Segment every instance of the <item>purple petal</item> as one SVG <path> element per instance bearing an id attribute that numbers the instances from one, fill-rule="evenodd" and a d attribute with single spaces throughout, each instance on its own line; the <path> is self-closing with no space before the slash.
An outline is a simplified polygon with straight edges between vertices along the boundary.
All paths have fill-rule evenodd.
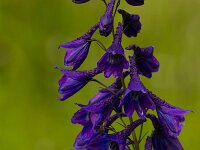
<path id="1" fill-rule="evenodd" d="M 92 42 L 87 42 L 85 43 L 79 47 L 72 49 L 68 49 L 68 51 L 66 53 L 64 60 L 65 65 L 68 66 L 73 66 L 74 71 L 75 70 L 80 67 L 81 64 L 83 63 L 87 56 L 89 51 L 90 43 Z"/>
<path id="2" fill-rule="evenodd" d="M 71 121 L 73 124 L 78 124 L 76 123 L 80 124 L 84 126 L 88 125 L 90 121 L 89 118 L 89 112 L 88 112 L 81 108 L 81 109 L 76 112 L 72 118 Z"/>

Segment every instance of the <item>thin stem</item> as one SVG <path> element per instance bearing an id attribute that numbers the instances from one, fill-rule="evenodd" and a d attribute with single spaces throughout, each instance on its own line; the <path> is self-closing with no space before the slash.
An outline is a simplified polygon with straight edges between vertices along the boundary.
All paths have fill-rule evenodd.
<path id="1" fill-rule="evenodd" d="M 125 128 L 127 127 L 125 125 L 118 122 L 116 123 L 120 125 Z"/>
<path id="2" fill-rule="evenodd" d="M 100 84 L 101 85 L 106 88 L 108 88 L 108 86 L 107 86 L 101 82 L 96 79 L 95 80 L 94 78 L 89 81 L 93 81 Z"/>
<path id="3" fill-rule="evenodd" d="M 139 144 L 148 133 L 148 131 L 141 137 L 141 140 L 139 142 Z"/>
<path id="4" fill-rule="evenodd" d="M 97 42 L 97 43 L 105 52 L 107 50 L 103 43 L 99 40 L 94 38 L 87 41 L 92 41 Z"/>
<path id="5" fill-rule="evenodd" d="M 114 91 L 104 84 L 98 80 L 93 78 L 89 81 L 93 81 L 101 85 L 107 89 L 109 91 L 114 94 L 116 94 Z"/>
<path id="6" fill-rule="evenodd" d="M 120 119 L 124 126 L 126 127 L 127 126 L 122 117 L 120 115 Z"/>
<path id="7" fill-rule="evenodd" d="M 107 3 L 106 0 L 102 0 L 102 1 L 107 7 Z"/>
<path id="8" fill-rule="evenodd" d="M 140 143 L 143 130 L 143 122 L 140 129 L 139 141 L 138 139 L 139 144 Z"/>
<path id="9" fill-rule="evenodd" d="M 119 6 L 120 6 L 120 0 L 118 0 L 117 5 L 116 5 L 113 17 L 115 17 L 117 11 Z"/>
<path id="10" fill-rule="evenodd" d="M 135 130 L 133 130 L 132 133 L 132 137 L 135 144 L 134 149 L 136 150 L 140 150 L 139 145 L 136 134 Z M 129 118 L 130 123 L 134 122 L 133 121 L 132 117 L 129 117 Z"/>

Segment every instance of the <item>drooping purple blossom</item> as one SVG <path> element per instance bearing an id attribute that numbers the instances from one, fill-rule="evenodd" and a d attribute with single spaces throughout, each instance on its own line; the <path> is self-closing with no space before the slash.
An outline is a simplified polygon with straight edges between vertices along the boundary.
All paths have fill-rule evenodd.
<path id="1" fill-rule="evenodd" d="M 91 0 L 73 0 L 71 1 L 77 4 L 80 4 L 85 3 Z"/>
<path id="2" fill-rule="evenodd" d="M 122 38 L 122 34 L 123 28 L 121 23 L 119 23 L 117 29 L 114 40 L 112 44 L 107 50 L 106 52 L 98 62 L 97 64 L 100 69 L 104 70 L 104 76 L 107 78 L 111 76 L 113 73 L 114 77 L 120 77 L 123 73 L 123 69 L 128 69 L 129 65 L 128 62 L 125 57 L 123 48 L 122 47 L 121 42 Z"/>
<path id="3" fill-rule="evenodd" d="M 110 1 L 107 6 L 106 9 L 105 13 L 104 14 L 101 18 L 100 20 L 99 27 L 100 35 L 102 35 L 106 37 L 112 32 L 113 28 L 113 19 L 114 21 L 113 16 L 113 11 L 114 5 L 116 0 L 110 0 Z"/>
<path id="4" fill-rule="evenodd" d="M 144 0 L 126 0 L 127 3 L 134 6 L 139 6 L 144 4 Z"/>
<path id="5" fill-rule="evenodd" d="M 102 72 L 102 71 L 97 68 L 94 69 L 89 71 L 84 71 L 66 70 L 61 68 L 57 68 L 64 74 L 61 78 L 58 83 L 59 83 L 59 88 L 58 90 L 59 94 L 63 94 L 63 96 L 58 99 L 60 100 L 64 100 L 68 98 L 73 95 L 86 85 L 92 78 L 93 77 L 98 74 Z"/>
<path id="6" fill-rule="evenodd" d="M 140 19 L 139 15 L 131 14 L 130 14 L 124 10 L 120 9 L 117 11 L 122 15 L 123 21 L 123 30 L 125 31 L 123 31 L 126 36 L 131 37 L 136 37 L 139 32 L 140 32 L 142 24 L 140 23 Z"/>
<path id="7" fill-rule="evenodd" d="M 180 133 L 182 129 L 183 125 L 182 123 L 184 120 L 184 115 L 189 112 L 190 112 L 189 110 L 185 110 L 174 106 L 168 103 L 161 99 L 151 92 L 149 92 L 149 95 L 154 102 L 156 106 L 156 109 L 158 116 L 159 121 L 162 126 L 163 126 L 166 133 L 167 134 L 172 137 L 176 138 Z"/>
<path id="8" fill-rule="evenodd" d="M 146 89 L 140 80 L 137 69 L 136 64 L 133 57 L 130 57 L 130 71 L 131 79 L 129 83 L 128 87 L 125 92 L 123 99 L 121 101 L 121 105 L 124 105 L 124 110 L 127 115 L 127 116 L 131 117 L 134 111 L 136 111 L 138 115 L 139 115 L 141 119 L 144 119 L 146 114 L 146 109 L 150 109 L 154 110 L 155 106 L 153 102 L 149 96 Z"/>
<path id="9" fill-rule="evenodd" d="M 152 122 L 155 129 L 152 134 L 150 138 L 149 136 L 146 141 L 145 147 L 146 149 L 144 150 L 152 150 L 152 146 L 154 150 L 183 150 L 183 148 L 180 142 L 177 137 L 174 137 L 167 135 L 164 129 L 165 129 L 165 126 L 162 126 L 162 125 L 158 119 L 157 120 L 156 116 L 148 114 L 147 117 L 151 119 Z"/>
<path id="10" fill-rule="evenodd" d="M 80 67 L 81 64 L 83 63 L 87 56 L 89 51 L 90 46 L 92 41 L 90 40 L 95 31 L 98 29 L 99 24 L 95 24 L 90 30 L 80 37 L 74 40 L 60 45 L 59 48 L 66 48 L 67 50 L 67 51 L 64 58 L 64 64 L 67 66 L 73 66 L 73 70 L 75 70 Z"/>
<path id="11" fill-rule="evenodd" d="M 157 72 L 159 69 L 159 65 L 160 65 L 158 60 L 153 56 L 154 47 L 150 46 L 145 48 L 140 48 L 139 46 L 133 45 L 131 45 L 125 49 L 130 50 L 134 50 L 134 54 L 135 60 L 138 70 L 139 74 L 141 74 L 149 78 L 153 77 L 152 76 L 152 72 Z"/>

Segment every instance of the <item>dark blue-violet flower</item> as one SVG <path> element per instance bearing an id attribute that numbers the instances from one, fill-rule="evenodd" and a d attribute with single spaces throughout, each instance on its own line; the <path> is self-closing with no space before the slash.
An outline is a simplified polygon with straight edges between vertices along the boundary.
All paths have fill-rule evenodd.
<path id="1" fill-rule="evenodd" d="M 139 74 L 141 74 L 149 78 L 153 77 L 152 76 L 152 72 L 157 72 L 159 69 L 159 63 L 157 59 L 153 56 L 154 47 L 150 46 L 145 48 L 141 48 L 135 45 L 131 45 L 125 49 L 130 50 L 134 50 L 134 54 L 135 60 L 138 70 Z"/>
<path id="2" fill-rule="evenodd" d="M 139 6 L 144 4 L 144 0 L 126 0 L 127 3 L 134 6 Z"/>
<path id="3" fill-rule="evenodd" d="M 113 15 L 113 11 L 114 5 L 116 0 L 110 0 L 110 1 L 107 6 L 106 10 L 104 14 L 101 18 L 100 20 L 99 27 L 100 34 L 107 37 L 112 31 L 113 29 L 113 19 L 114 21 Z"/>
<path id="4" fill-rule="evenodd" d="M 189 112 L 190 112 L 189 110 L 185 110 L 174 106 L 166 102 L 158 97 L 154 94 L 150 92 L 149 93 L 149 94 L 151 98 L 154 102 L 155 103 L 158 116 L 159 121 L 162 126 L 163 126 L 166 133 L 167 134 L 172 137 L 176 138 L 180 133 L 182 129 L 183 125 L 182 123 L 184 120 L 184 115 Z"/>
<path id="5" fill-rule="evenodd" d="M 104 70 L 104 76 L 107 78 L 111 76 L 113 73 L 114 77 L 120 77 L 122 75 L 123 69 L 128 69 L 129 65 L 128 62 L 125 57 L 123 48 L 122 47 L 121 42 L 122 38 L 122 34 L 123 28 L 121 23 L 119 23 L 117 29 L 114 40 L 112 44 L 107 50 L 106 52 L 98 62 L 97 64 L 100 69 Z"/>
<path id="6" fill-rule="evenodd" d="M 59 48 L 66 48 L 67 50 L 67 51 L 64 58 L 64 64 L 67 66 L 73 66 L 73 70 L 75 70 L 80 67 L 80 66 L 84 61 L 86 58 L 88 54 L 91 43 L 91 40 L 90 40 L 95 31 L 97 30 L 99 25 L 97 24 L 90 29 L 90 30 L 80 37 L 74 40 L 60 45 Z"/>
<path id="7" fill-rule="evenodd" d="M 86 85 L 92 78 L 93 77 L 98 74 L 102 72 L 102 71 L 97 68 L 94 69 L 89 71 L 83 71 L 67 70 L 60 68 L 58 68 L 60 71 L 64 73 L 64 74 L 61 79 L 60 79 L 58 83 L 59 83 L 59 88 L 58 90 L 59 94 L 63 94 L 63 96 L 58 99 L 60 100 L 64 100 L 68 98 L 73 95 Z"/>
<path id="8" fill-rule="evenodd" d="M 138 115 L 139 115 L 141 119 L 144 119 L 146 114 L 146 109 L 152 109 L 152 111 L 155 107 L 154 103 L 153 102 L 147 93 L 147 91 L 143 84 L 141 83 L 136 66 L 136 64 L 133 57 L 130 57 L 130 73 L 131 79 L 129 83 L 128 87 L 126 90 L 123 98 L 120 105 L 124 105 L 124 110 L 128 117 L 132 116 L 133 112 L 136 111 Z"/>
<path id="9" fill-rule="evenodd" d="M 140 22 L 140 17 L 139 15 L 131 14 L 130 14 L 124 10 L 120 9 L 117 11 L 122 15 L 123 21 L 123 26 L 124 34 L 129 37 L 136 37 L 139 32 L 140 32 L 142 24 Z"/>
<path id="10" fill-rule="evenodd" d="M 149 115 L 148 113 L 147 117 L 150 118 L 153 124 L 155 129 L 150 137 L 147 138 L 145 146 L 145 150 L 152 150 L 152 147 L 155 150 L 183 150 L 183 148 L 180 142 L 177 137 L 172 137 L 167 135 L 164 130 L 165 127 L 163 127 L 154 115 Z"/>
<path id="11" fill-rule="evenodd" d="M 85 3 L 91 0 L 73 0 L 71 1 L 77 4 L 80 4 Z"/>

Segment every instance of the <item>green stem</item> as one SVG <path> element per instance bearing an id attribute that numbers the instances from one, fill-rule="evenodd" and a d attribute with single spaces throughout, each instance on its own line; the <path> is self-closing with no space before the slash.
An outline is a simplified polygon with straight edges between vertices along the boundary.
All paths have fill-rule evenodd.
<path id="1" fill-rule="evenodd" d="M 136 150 L 140 150 L 139 146 L 139 142 L 138 142 L 135 130 L 133 130 L 132 133 L 132 137 L 135 144 L 134 149 Z M 129 118 L 130 123 L 134 122 L 133 121 L 132 117 L 129 117 Z"/>
<path id="2" fill-rule="evenodd" d="M 143 122 L 140 129 L 140 133 L 138 142 L 139 142 L 140 144 L 142 135 L 143 129 Z"/>
<path id="3" fill-rule="evenodd" d="M 93 81 L 98 83 L 104 87 L 107 88 L 109 87 L 107 86 L 101 82 L 95 79 L 91 79 L 90 81 Z"/>
<path id="4" fill-rule="evenodd" d="M 97 43 L 105 52 L 107 50 L 103 43 L 99 40 L 94 38 L 87 41 L 92 41 L 97 42 Z"/>
<path id="5" fill-rule="evenodd" d="M 119 6 L 120 6 L 120 0 L 118 0 L 114 13 L 113 17 L 115 17 L 117 11 Z"/>
<path id="6" fill-rule="evenodd" d="M 109 91 L 114 94 L 116 94 L 113 90 L 101 82 L 96 79 L 93 78 L 89 81 L 93 81 L 101 85 L 107 89 Z"/>
<path id="7" fill-rule="evenodd" d="M 107 4 L 106 0 L 102 0 L 105 5 L 107 6 Z"/>

